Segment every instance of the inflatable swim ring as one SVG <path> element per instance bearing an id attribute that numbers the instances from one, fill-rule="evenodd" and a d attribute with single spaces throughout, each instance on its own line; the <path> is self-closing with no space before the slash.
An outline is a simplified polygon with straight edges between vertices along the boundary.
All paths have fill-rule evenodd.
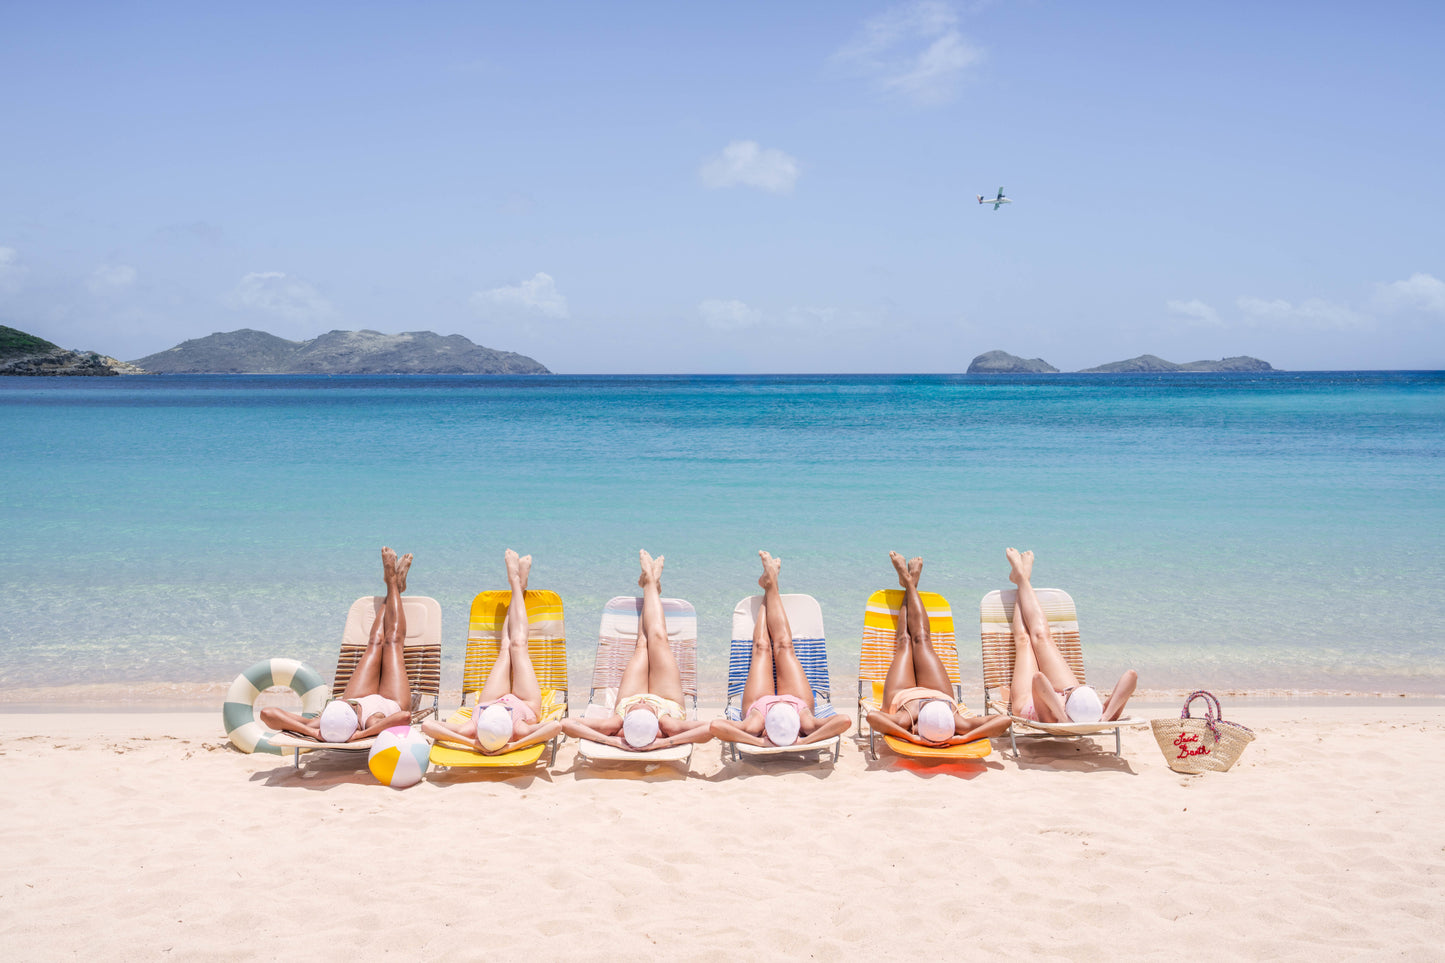
<path id="1" fill-rule="evenodd" d="M 284 749 L 271 743 L 269 738 L 277 732 L 265 728 L 255 717 L 254 704 L 261 692 L 273 686 L 287 685 L 302 698 L 302 714 L 309 717 L 318 714 L 329 697 L 329 688 L 317 672 L 299 661 L 287 658 L 276 658 L 256 663 L 236 678 L 228 690 L 223 707 L 223 720 L 228 737 L 237 748 L 246 753 L 260 752 L 281 755 Z"/>

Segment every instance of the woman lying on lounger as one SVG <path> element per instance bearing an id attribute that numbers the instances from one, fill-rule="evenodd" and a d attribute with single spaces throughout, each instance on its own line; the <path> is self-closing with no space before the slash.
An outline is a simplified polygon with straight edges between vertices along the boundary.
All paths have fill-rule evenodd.
<path id="1" fill-rule="evenodd" d="M 802 746 L 830 739 L 846 731 L 850 724 L 848 718 L 840 714 L 821 721 L 814 716 L 814 699 L 811 685 L 794 650 L 791 629 L 777 586 L 781 561 L 760 550 L 763 572 L 757 583 L 764 589 L 764 597 L 756 617 L 750 665 L 742 696 L 743 719 L 738 723 L 723 719 L 711 722 L 711 734 L 720 740 L 760 746 Z"/>
<path id="2" fill-rule="evenodd" d="M 893 659 L 886 676 L 882 693 L 882 709 L 867 713 L 868 723 L 879 732 L 926 746 L 957 745 L 996 735 L 1008 729 L 1011 720 L 1001 716 L 964 716 L 952 695 L 952 685 L 942 661 L 932 646 L 929 620 L 917 590 L 922 564 L 920 557 L 906 563 L 898 552 L 891 552 L 890 557 L 904 591 L 904 600 L 899 613 Z"/>
<path id="3" fill-rule="evenodd" d="M 344 743 L 373 737 L 388 727 L 411 724 L 411 692 L 404 657 L 406 618 L 400 595 L 405 591 L 412 555 L 397 556 L 389 547 L 382 548 L 383 571 L 387 592 L 383 608 L 373 624 L 365 651 L 350 678 L 341 698 L 328 702 L 316 718 L 309 718 L 275 707 L 262 708 L 259 714 L 261 722 L 270 728 L 293 732 L 328 743 Z"/>
<path id="4" fill-rule="evenodd" d="M 542 694 L 528 649 L 529 623 L 524 595 L 527 587 L 532 558 L 529 554 L 520 558 L 509 548 L 504 555 L 511 595 L 503 627 L 502 645 L 469 719 L 456 726 L 436 720 L 423 722 L 423 731 L 434 739 L 460 744 L 488 755 L 512 751 L 548 741 L 562 729 L 559 721 L 539 723 Z"/>
<path id="5" fill-rule="evenodd" d="M 1080 684 L 1052 637 L 1047 618 L 1030 582 L 1034 558 L 1033 551 L 1020 552 L 1009 547 L 1005 553 L 1011 567 L 1009 578 L 1018 588 L 1012 626 L 1016 657 L 1008 698 L 1014 715 L 1033 721 L 1049 723 L 1087 723 L 1118 720 L 1136 685 L 1137 676 L 1134 670 L 1126 671 L 1112 690 L 1106 705 L 1092 687 Z"/>
<path id="6" fill-rule="evenodd" d="M 641 551 L 639 584 L 644 591 L 635 651 L 621 675 L 615 714 L 604 719 L 567 719 L 562 722 L 563 731 L 569 736 L 593 741 L 630 751 L 652 750 L 708 741 L 711 737 L 708 721 L 686 720 L 682 704 L 684 699 L 680 671 L 669 644 L 660 592 L 660 578 L 665 559 L 661 555 L 654 561 L 646 551 Z"/>

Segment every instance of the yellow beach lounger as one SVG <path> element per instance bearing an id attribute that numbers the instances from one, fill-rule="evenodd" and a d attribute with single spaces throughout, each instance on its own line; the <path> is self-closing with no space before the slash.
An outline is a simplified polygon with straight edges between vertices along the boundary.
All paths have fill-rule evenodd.
<path id="1" fill-rule="evenodd" d="M 897 621 L 904 595 L 902 589 L 877 591 L 869 597 L 865 613 L 865 627 L 860 655 L 858 713 L 859 734 L 867 727 L 870 755 L 877 760 L 877 741 L 880 737 L 896 754 L 914 758 L 940 760 L 982 759 L 993 751 L 989 740 L 982 739 L 956 746 L 931 747 L 877 732 L 868 725 L 866 713 L 881 708 L 883 686 L 892 659 L 897 630 Z M 962 708 L 962 689 L 959 679 L 958 658 L 953 618 L 948 601 L 936 592 L 919 592 L 921 599 L 929 618 L 932 643 L 944 665 L 952 685 L 954 698 Z"/>
<path id="2" fill-rule="evenodd" d="M 420 596 L 403 596 L 403 603 L 407 624 L 404 657 L 412 693 L 411 713 L 413 726 L 438 711 L 439 702 L 441 647 L 441 606 L 434 598 Z M 348 612 L 332 690 L 332 698 L 341 698 L 349 681 L 365 650 L 371 630 L 385 603 L 384 596 L 366 596 L 355 601 Z M 299 753 L 324 750 L 350 752 L 366 752 L 373 746 L 374 737 L 346 743 L 327 743 L 284 732 L 270 738 L 271 745 L 294 750 L 293 763 L 299 768 Z"/>
<path id="3" fill-rule="evenodd" d="M 605 718 L 613 714 L 622 673 L 635 650 L 642 598 L 621 595 L 608 601 L 602 616 L 597 654 L 588 706 L 582 718 Z M 689 719 L 697 718 L 697 679 L 696 664 L 697 618 L 693 604 L 681 599 L 663 598 L 662 602 L 670 646 L 678 664 L 684 696 L 684 708 Z M 584 739 L 579 741 L 578 755 L 581 759 L 653 764 L 663 762 L 689 764 L 693 744 L 655 750 L 631 751 Z"/>
<path id="4" fill-rule="evenodd" d="M 1017 738 L 1013 729 L 1022 726 L 1041 736 L 1076 737 L 1113 733 L 1116 741 L 1115 755 L 1121 755 L 1121 727 L 1147 725 L 1147 720 L 1132 718 L 1093 723 L 1047 723 L 1030 720 L 1012 714 L 1009 702 L 1002 699 L 1002 688 L 1011 686 L 1015 655 L 1011 625 L 1017 594 L 1016 589 L 989 592 L 981 601 L 981 636 L 986 714 L 1009 714 L 1013 722 L 1009 731 L 1014 757 L 1018 756 Z M 1049 622 L 1050 635 L 1081 684 L 1086 683 L 1075 602 L 1064 590 L 1044 588 L 1034 590 Z M 1100 693 L 1101 699 L 1107 703 L 1107 693 Z"/>
<path id="5" fill-rule="evenodd" d="M 542 701 L 539 721 L 558 719 L 567 714 L 568 702 L 565 632 L 562 601 L 556 592 L 528 590 L 525 595 L 528 624 L 528 650 L 541 689 Z M 470 718 L 488 674 L 499 655 L 503 629 L 511 595 L 507 590 L 479 592 L 471 606 L 462 688 L 462 706 L 447 719 L 449 723 L 458 724 Z M 546 742 L 505 753 L 488 755 L 448 742 L 434 742 L 429 759 L 434 766 L 506 768 L 534 766 L 545 750 L 550 750 L 549 765 L 554 762 L 560 736 Z M 473 705 L 466 705 L 469 695 Z"/>

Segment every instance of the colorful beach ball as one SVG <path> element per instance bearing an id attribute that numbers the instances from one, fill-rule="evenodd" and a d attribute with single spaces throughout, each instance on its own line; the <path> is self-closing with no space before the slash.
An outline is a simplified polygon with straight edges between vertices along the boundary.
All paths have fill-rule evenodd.
<path id="1" fill-rule="evenodd" d="M 395 726 L 385 730 L 377 736 L 368 756 L 368 767 L 377 780 L 394 788 L 406 788 L 420 781 L 428 768 L 430 744 L 421 733 L 406 726 Z"/>

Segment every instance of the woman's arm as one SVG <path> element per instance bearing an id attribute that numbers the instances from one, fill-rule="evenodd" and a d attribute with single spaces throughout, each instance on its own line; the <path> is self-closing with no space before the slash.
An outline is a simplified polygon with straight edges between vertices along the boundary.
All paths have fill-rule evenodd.
<path id="1" fill-rule="evenodd" d="M 558 719 L 530 726 L 523 736 L 507 744 L 500 752 L 510 752 L 547 742 L 563 730 L 562 722 Z"/>
<path id="2" fill-rule="evenodd" d="M 712 737 L 727 742 L 740 743 L 762 747 L 767 745 L 766 740 L 760 736 L 750 732 L 740 724 L 724 719 L 716 719 L 709 724 Z"/>
<path id="3" fill-rule="evenodd" d="M 455 726 L 439 720 L 429 719 L 422 723 L 422 731 L 435 740 L 454 744 L 474 751 L 478 749 L 475 740 L 475 722 L 469 719 L 460 726 Z"/>
<path id="4" fill-rule="evenodd" d="M 388 728 L 395 726 L 411 726 L 411 713 L 405 710 L 400 710 L 384 717 L 374 724 L 359 729 L 352 735 L 348 741 L 356 741 L 374 736 Z"/>
<path id="5" fill-rule="evenodd" d="M 820 722 L 811 712 L 804 711 L 801 730 L 805 735 L 799 739 L 797 745 L 805 745 L 827 740 L 843 734 L 851 726 L 851 720 L 840 713 Z"/>
<path id="6" fill-rule="evenodd" d="M 880 732 L 924 746 L 946 746 L 947 742 L 934 743 L 924 740 L 909 729 L 899 724 L 895 716 L 875 709 L 867 714 L 867 718 L 872 728 Z"/>

